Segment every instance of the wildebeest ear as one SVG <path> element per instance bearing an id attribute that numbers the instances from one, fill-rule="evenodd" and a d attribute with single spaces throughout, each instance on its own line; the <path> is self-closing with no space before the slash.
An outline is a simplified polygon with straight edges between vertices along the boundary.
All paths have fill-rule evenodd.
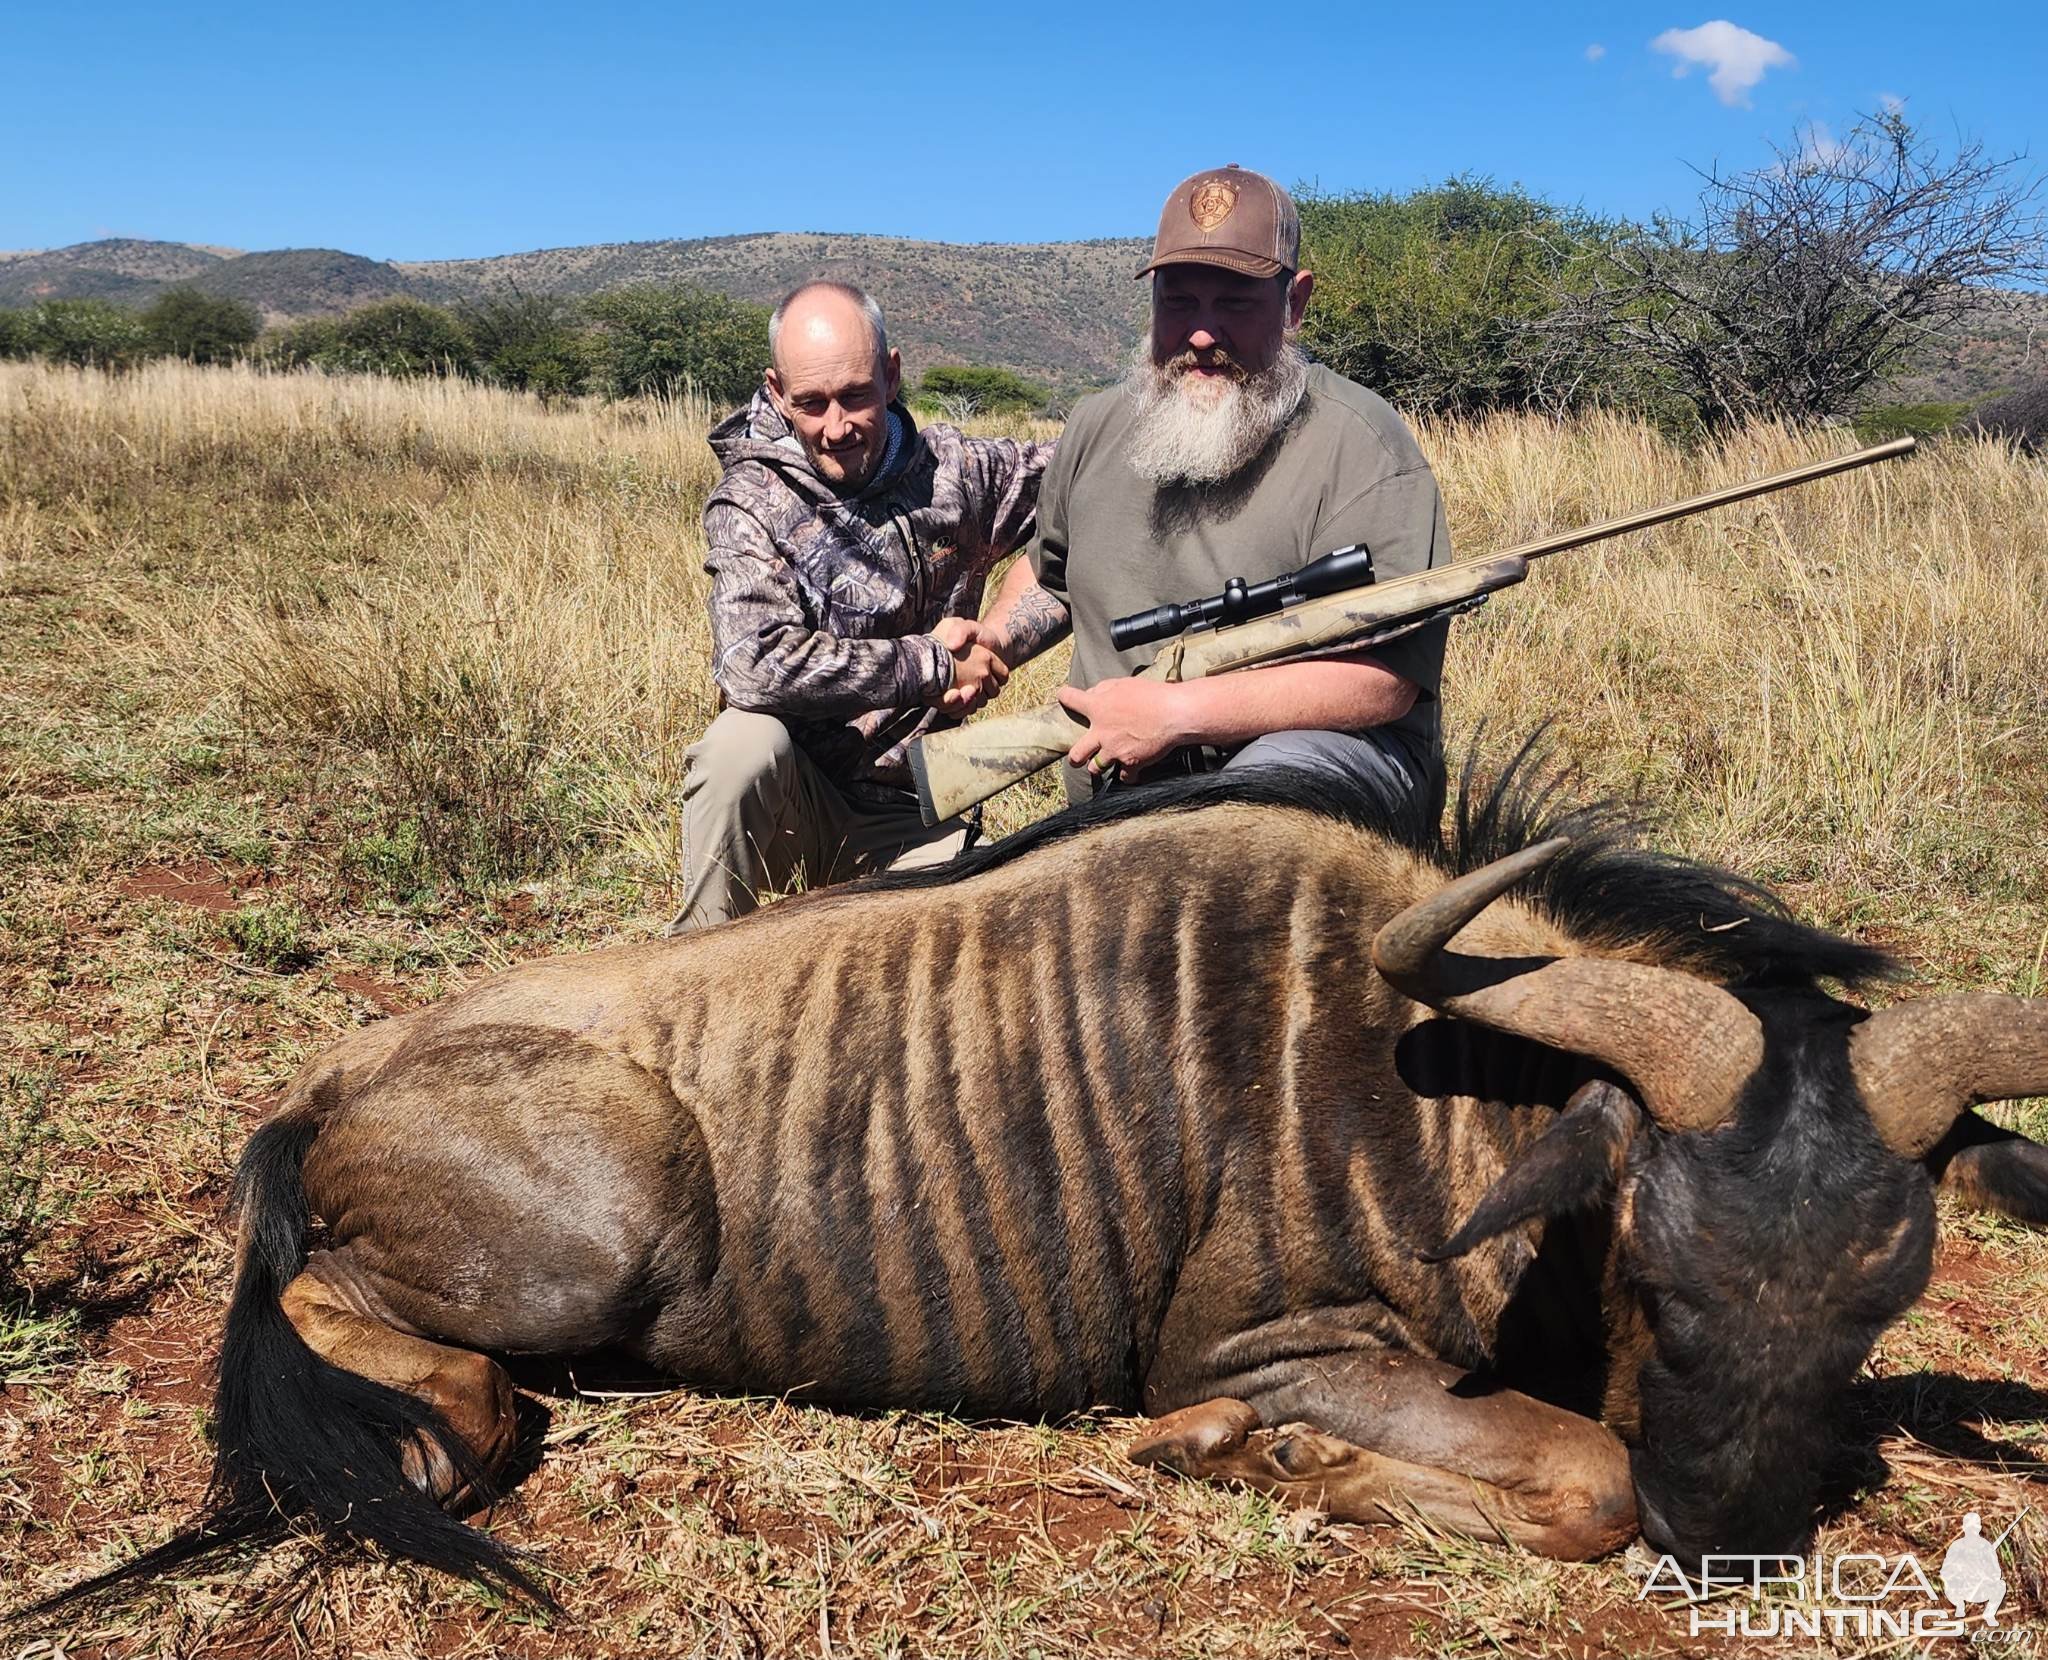
<path id="1" fill-rule="evenodd" d="M 2048 1225 L 2048 1148 L 1981 1118 L 1976 1112 L 1964 1111 L 1923 1161 L 1942 1188 L 1970 1206 L 1998 1212 L 2031 1225 Z"/>
<path id="2" fill-rule="evenodd" d="M 1420 1261 L 1438 1263 L 1461 1256 L 1479 1244 L 1535 1217 L 1554 1217 L 1589 1205 L 1611 1193 L 1627 1148 L 1640 1120 L 1641 1109 L 1632 1097 L 1611 1083 L 1597 1079 L 1579 1088 L 1558 1120 L 1492 1184 L 1475 1210 L 1453 1237 L 1435 1250 L 1417 1253 Z"/>

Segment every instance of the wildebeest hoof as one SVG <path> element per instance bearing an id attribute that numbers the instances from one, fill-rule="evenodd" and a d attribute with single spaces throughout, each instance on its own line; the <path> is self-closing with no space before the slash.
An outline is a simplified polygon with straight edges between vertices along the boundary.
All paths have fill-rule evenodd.
<path id="1" fill-rule="evenodd" d="M 1351 1444 L 1323 1434 L 1304 1424 L 1293 1423 L 1281 1427 L 1271 1435 L 1264 1450 L 1279 1474 L 1291 1478 L 1312 1476 L 1352 1461 L 1360 1450 Z"/>
<path id="2" fill-rule="evenodd" d="M 517 1413 L 509 1376 L 496 1362 L 481 1354 L 462 1354 L 414 1390 L 433 1405 L 454 1437 L 465 1447 L 481 1483 L 465 1478 L 438 1437 L 418 1432 L 406 1438 L 400 1454 L 404 1476 L 414 1486 L 451 1513 L 463 1516 L 490 1503 L 495 1480 L 517 1443 Z"/>
<path id="3" fill-rule="evenodd" d="M 461 1513 L 469 1496 L 468 1485 L 461 1481 L 452 1462 L 438 1440 L 422 1433 L 407 1437 L 402 1447 L 401 1460 L 403 1474 L 408 1482 L 436 1503 L 453 1512 Z"/>
<path id="4" fill-rule="evenodd" d="M 1208 1472 L 1217 1462 L 1242 1449 L 1248 1437 L 1260 1427 L 1257 1411 L 1238 1399 L 1219 1398 L 1174 1411 L 1156 1420 L 1148 1432 L 1134 1442 L 1127 1455 L 1134 1464 L 1167 1469 L 1182 1475 L 1197 1476 Z"/>
<path id="5" fill-rule="evenodd" d="M 419 1433 L 406 1438 L 401 1451 L 402 1472 L 408 1482 L 452 1515 L 465 1516 L 490 1506 L 496 1495 L 496 1479 L 506 1461 L 502 1455 L 485 1454 L 480 1457 L 473 1447 L 469 1455 L 477 1461 L 481 1483 L 464 1478 L 438 1439 Z"/>

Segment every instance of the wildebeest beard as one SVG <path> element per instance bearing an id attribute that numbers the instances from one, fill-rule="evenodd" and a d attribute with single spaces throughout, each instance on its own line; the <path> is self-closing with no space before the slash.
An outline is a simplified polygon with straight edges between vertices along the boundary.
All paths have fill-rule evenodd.
<path id="1" fill-rule="evenodd" d="M 1141 341 L 1127 368 L 1122 387 L 1137 405 L 1129 453 L 1130 464 L 1140 476 L 1157 486 L 1214 484 L 1232 477 L 1252 461 L 1298 410 L 1305 394 L 1309 364 L 1303 353 L 1290 342 L 1265 371 L 1252 375 L 1224 351 L 1209 354 L 1232 374 L 1210 398 L 1189 398 L 1182 389 L 1198 355 L 1185 351 L 1162 365 L 1153 361 L 1149 341 Z"/>

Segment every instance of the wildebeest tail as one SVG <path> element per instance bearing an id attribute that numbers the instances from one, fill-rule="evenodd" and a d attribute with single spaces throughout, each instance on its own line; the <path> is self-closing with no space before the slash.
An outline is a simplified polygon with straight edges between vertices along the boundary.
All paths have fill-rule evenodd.
<path id="1" fill-rule="evenodd" d="M 215 1402 L 216 1451 L 208 1496 L 199 1518 L 160 1547 L 23 1611 L 32 1614 L 184 1567 L 242 1541 L 281 1535 L 293 1524 L 312 1526 L 332 1541 L 373 1545 L 390 1555 L 521 1593 L 551 1608 L 554 1602 L 516 1552 L 448 1514 L 405 1475 L 402 1452 L 412 1438 L 432 1439 L 470 1492 L 487 1495 L 490 1485 L 469 1446 L 422 1400 L 333 1365 L 316 1355 L 288 1320 L 281 1292 L 304 1267 L 307 1206 L 300 1168 L 318 1129 L 316 1118 L 286 1112 L 256 1131 L 238 1167 L 234 1193 L 243 1231 L 241 1262 L 224 1329 Z"/>

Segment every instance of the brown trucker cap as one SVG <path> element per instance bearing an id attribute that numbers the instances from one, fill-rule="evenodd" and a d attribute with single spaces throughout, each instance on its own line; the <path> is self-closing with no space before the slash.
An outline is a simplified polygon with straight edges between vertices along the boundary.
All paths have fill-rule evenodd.
<path id="1" fill-rule="evenodd" d="M 1268 177 L 1233 164 L 1196 173 L 1176 187 L 1164 206 L 1151 261 L 1135 274 L 1142 278 L 1163 264 L 1204 263 L 1256 277 L 1269 277 L 1299 268 L 1300 223 L 1297 209 L 1289 194 Z"/>

